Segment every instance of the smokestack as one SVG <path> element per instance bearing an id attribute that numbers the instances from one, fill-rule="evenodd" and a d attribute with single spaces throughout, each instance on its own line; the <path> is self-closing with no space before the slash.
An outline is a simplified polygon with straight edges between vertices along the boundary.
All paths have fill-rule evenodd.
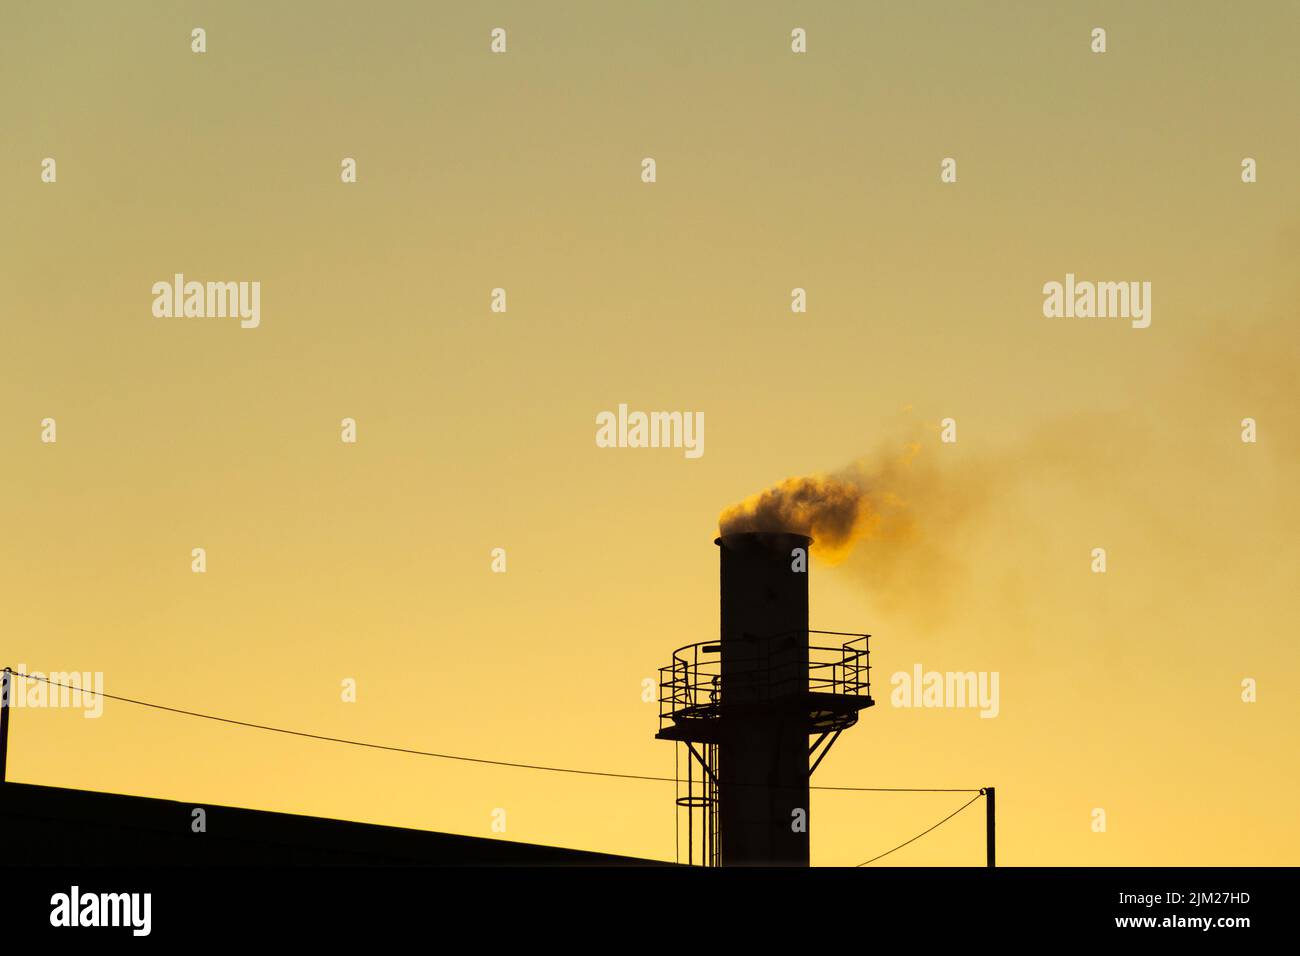
<path id="1" fill-rule="evenodd" d="M 721 693 L 739 730 L 719 743 L 720 844 L 722 865 L 809 865 L 809 791 L 807 714 L 796 704 L 808 688 L 808 625 L 809 615 L 807 554 L 812 538 L 794 533 L 745 532 L 721 535 L 715 542 L 720 548 L 721 620 Z"/>
<path id="2" fill-rule="evenodd" d="M 871 706 L 867 634 L 809 631 L 808 535 L 787 531 L 725 531 L 716 541 L 720 559 L 720 639 L 679 646 L 669 665 L 660 669 L 660 727 L 657 737 L 684 745 L 687 752 L 685 780 L 679 780 L 678 813 L 685 811 L 686 862 L 694 862 L 697 842 L 704 865 L 746 866 L 761 865 L 805 866 L 809 865 L 809 778 L 843 730 L 856 723 L 860 711 Z M 810 646 L 809 634 L 834 635 L 835 647 Z"/>

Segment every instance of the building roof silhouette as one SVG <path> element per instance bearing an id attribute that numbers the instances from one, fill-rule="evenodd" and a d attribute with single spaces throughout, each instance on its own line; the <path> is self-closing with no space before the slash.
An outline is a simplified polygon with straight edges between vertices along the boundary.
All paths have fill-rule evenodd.
<path id="1" fill-rule="evenodd" d="M 658 861 L 564 848 L 299 815 L 18 783 L 0 783 L 0 817 L 6 837 L 8 863 L 78 865 L 346 864 L 488 866 L 592 866 L 665 865 Z M 193 832 L 194 809 L 204 809 L 206 832 Z"/>

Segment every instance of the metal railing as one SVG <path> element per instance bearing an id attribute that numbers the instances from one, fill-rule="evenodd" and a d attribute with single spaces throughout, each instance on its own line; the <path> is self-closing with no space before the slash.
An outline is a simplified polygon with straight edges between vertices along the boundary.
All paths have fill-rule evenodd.
<path id="1" fill-rule="evenodd" d="M 869 633 L 811 630 L 787 634 L 762 642 L 763 653 L 759 656 L 744 656 L 740 647 L 724 665 L 733 700 L 742 694 L 749 699 L 770 699 L 807 692 L 870 698 L 870 666 Z M 674 652 L 671 664 L 660 668 L 660 727 L 680 719 L 705 719 L 717 717 L 722 700 L 724 660 L 721 641 L 690 643 Z M 785 638 L 798 639 L 803 634 L 807 655 L 772 652 L 772 647 Z M 840 645 L 809 644 L 814 635 L 851 638 Z"/>

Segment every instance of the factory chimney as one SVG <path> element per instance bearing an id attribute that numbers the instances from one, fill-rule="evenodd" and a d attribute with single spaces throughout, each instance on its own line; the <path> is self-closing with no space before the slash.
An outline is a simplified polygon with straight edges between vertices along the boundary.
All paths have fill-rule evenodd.
<path id="1" fill-rule="evenodd" d="M 809 777 L 841 732 L 857 721 L 859 711 L 871 706 L 867 634 L 809 630 L 808 565 L 809 536 L 794 533 L 742 532 L 719 536 L 721 595 L 720 641 L 690 644 L 674 652 L 672 663 L 660 670 L 660 738 L 676 741 L 686 749 L 686 795 L 678 795 L 679 820 L 685 814 L 686 862 L 730 866 L 763 865 L 808 866 L 810 857 Z M 828 637 L 839 641 L 831 646 L 811 645 Z"/>

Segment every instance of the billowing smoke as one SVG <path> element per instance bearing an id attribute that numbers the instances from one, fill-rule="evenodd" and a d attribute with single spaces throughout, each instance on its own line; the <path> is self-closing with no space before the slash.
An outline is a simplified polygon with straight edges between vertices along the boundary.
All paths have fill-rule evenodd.
<path id="1" fill-rule="evenodd" d="M 833 473 L 789 478 L 725 510 L 718 519 L 721 534 L 748 532 L 795 532 L 812 536 L 815 555 L 834 563 L 846 557 L 860 541 L 872 540 L 876 551 L 896 550 L 915 537 L 916 511 L 931 496 L 936 485 L 930 463 L 920 457 L 920 443 L 906 442 Z"/>
<path id="2" fill-rule="evenodd" d="M 1118 407 L 1087 408 L 1023 423 L 998 435 L 942 444 L 938 427 L 905 420 L 887 443 L 841 470 L 785 479 L 724 511 L 718 520 L 721 532 L 790 531 L 813 536 L 812 556 L 824 564 L 841 564 L 835 580 L 860 584 L 875 612 L 908 617 L 924 627 L 974 619 L 990 606 L 1027 636 L 1057 612 L 1049 595 L 1089 600 L 1071 589 L 1101 527 L 1113 536 L 1138 527 L 1145 538 L 1169 542 L 1164 562 L 1241 548 L 1237 525 L 1213 523 L 1217 512 L 1204 506 L 1227 487 L 1245 487 L 1273 512 L 1275 552 L 1293 554 L 1300 539 L 1300 506 L 1290 491 L 1300 479 L 1300 405 L 1287 399 L 1294 394 L 1294 369 L 1300 362 L 1300 320 L 1292 310 L 1242 327 L 1224 321 Z M 1268 408 L 1274 431 L 1268 441 L 1246 446 L 1236 439 L 1239 415 L 1224 416 L 1224 402 L 1243 409 Z M 1180 580 L 1221 587 L 1219 565 L 1203 559 L 1184 568 Z M 1256 568 L 1254 554 L 1241 552 L 1241 567 Z"/>
<path id="3" fill-rule="evenodd" d="M 755 531 L 792 531 L 813 537 L 811 556 L 823 565 L 841 565 L 839 581 L 858 581 L 879 613 L 909 616 L 918 627 L 935 628 L 969 604 L 971 572 L 988 559 L 977 538 L 990 530 L 991 508 L 1012 480 L 1016 460 L 1005 468 L 996 455 L 978 462 L 939 442 L 938 429 L 905 421 L 893 438 L 883 442 L 876 451 L 833 472 L 785 479 L 729 508 L 719 516 L 721 534 Z"/>
<path id="4" fill-rule="evenodd" d="M 724 511 L 719 520 L 720 531 L 723 535 L 744 532 L 796 532 L 813 537 L 818 546 L 838 551 L 851 543 L 865 503 L 864 491 L 853 482 L 830 476 L 811 476 L 788 479 Z"/>

